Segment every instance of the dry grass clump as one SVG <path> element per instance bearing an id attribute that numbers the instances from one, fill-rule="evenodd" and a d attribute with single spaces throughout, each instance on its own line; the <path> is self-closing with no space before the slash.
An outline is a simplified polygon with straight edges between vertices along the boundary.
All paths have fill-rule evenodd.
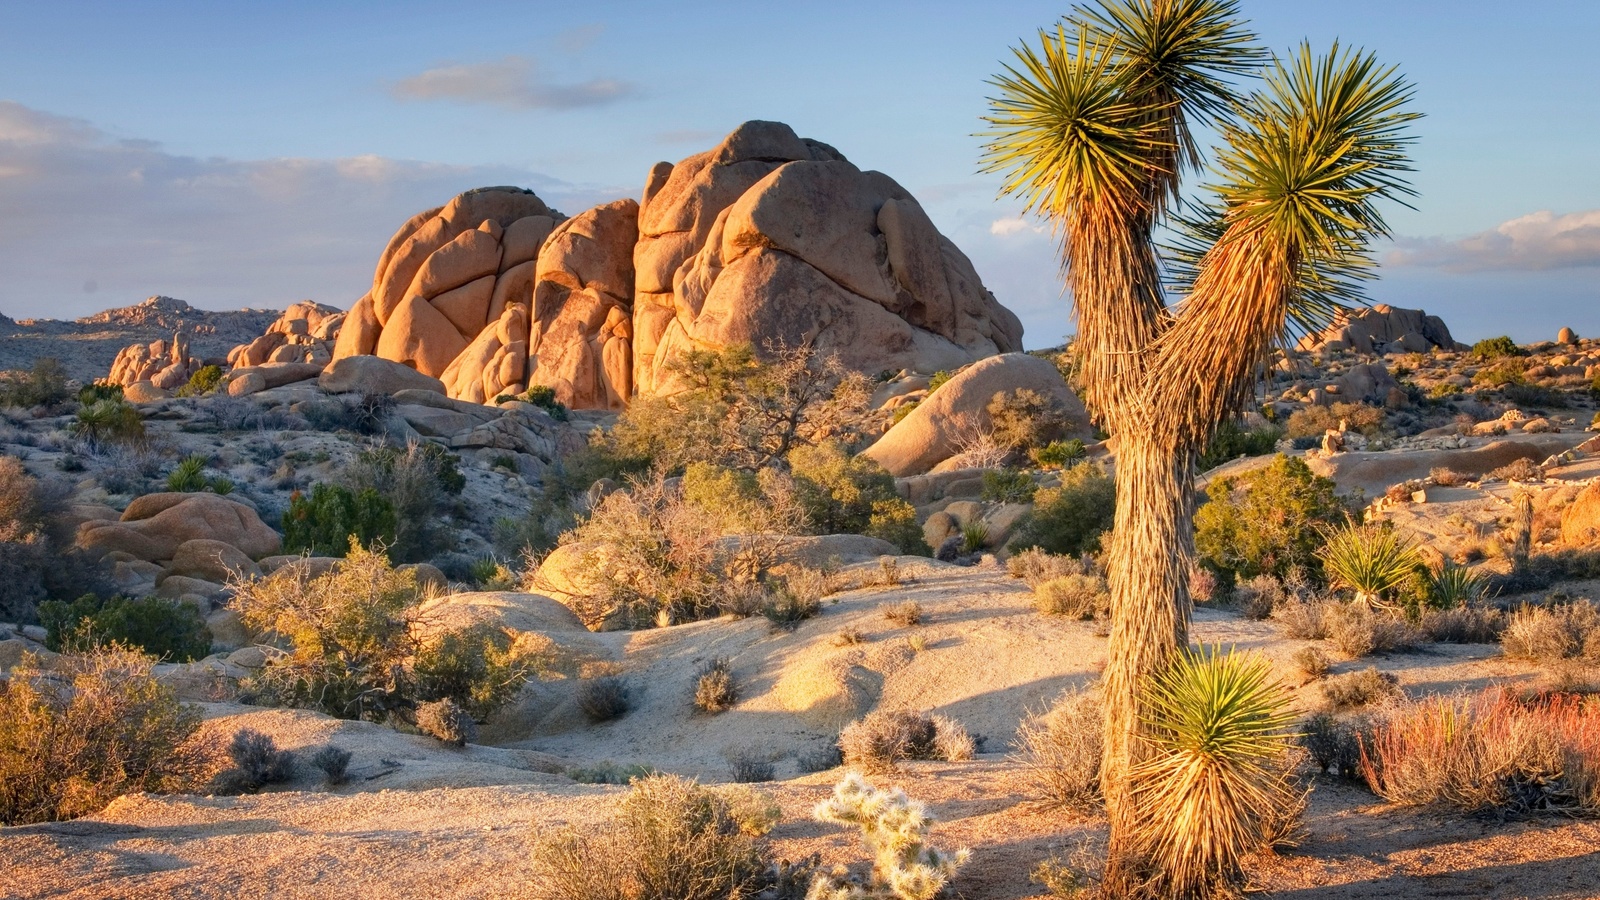
<path id="1" fill-rule="evenodd" d="M 1398 684 L 1398 679 L 1394 674 L 1381 672 L 1375 667 L 1369 667 L 1362 670 L 1329 677 L 1320 684 L 1324 701 L 1333 709 L 1344 709 L 1357 708 L 1403 695 Z"/>
<path id="2" fill-rule="evenodd" d="M 924 620 L 924 610 L 920 603 L 913 600 L 907 600 L 896 603 L 882 605 L 880 609 L 885 619 L 902 627 L 909 627 L 922 624 Z"/>
<path id="3" fill-rule="evenodd" d="M 1464 484 L 1469 480 L 1466 476 L 1447 467 L 1436 467 L 1430 470 L 1428 481 L 1437 486 L 1444 487 L 1454 487 Z"/>
<path id="4" fill-rule="evenodd" d="M 756 895 L 768 867 L 756 838 L 770 829 L 775 820 L 769 811 L 741 820 L 738 811 L 750 805 L 742 802 L 737 807 L 719 792 L 675 776 L 655 775 L 637 779 L 618 805 L 617 817 L 602 827 L 582 830 L 570 827 L 538 835 L 533 851 L 534 876 L 531 887 L 534 900 L 719 900 Z"/>
<path id="5" fill-rule="evenodd" d="M 1234 604 L 1244 617 L 1254 620 L 1265 620 L 1271 617 L 1275 609 L 1284 604 L 1288 598 L 1283 583 L 1273 576 L 1264 573 L 1236 586 L 1233 593 Z"/>
<path id="6" fill-rule="evenodd" d="M 846 726 L 840 733 L 838 744 L 845 764 L 871 771 L 889 771 L 901 760 L 943 759 L 948 760 L 970 759 L 975 749 L 975 740 L 960 724 L 949 718 L 907 711 L 876 711 Z"/>
<path id="7" fill-rule="evenodd" d="M 1521 458 L 1489 472 L 1485 480 L 1494 480 L 1508 482 L 1536 482 L 1543 481 L 1545 476 L 1543 468 L 1529 459 Z"/>
<path id="8" fill-rule="evenodd" d="M 68 819 L 96 812 L 116 797 L 129 792 L 173 790 L 197 786 L 203 761 L 188 743 L 201 721 L 195 708 L 178 703 L 171 688 L 151 675 L 151 659 L 123 649 L 101 649 L 85 655 L 62 655 L 54 660 L 51 674 L 40 671 L 36 658 L 24 657 L 7 680 L 0 680 L 0 824 L 9 825 Z"/>
<path id="9" fill-rule="evenodd" d="M 1563 665 L 1575 660 L 1588 664 L 1600 664 L 1600 608 L 1587 599 L 1570 603 L 1547 606 L 1525 606 L 1511 614 L 1501 637 L 1502 648 L 1508 657 L 1527 660 L 1548 665 Z"/>
<path id="10" fill-rule="evenodd" d="M 747 748 L 729 752 L 726 758 L 730 766 L 733 782 L 741 784 L 769 782 L 775 779 L 775 765 L 771 759 L 756 749 Z"/>
<path id="11" fill-rule="evenodd" d="M 1012 555 L 1006 562 L 1007 572 L 1012 577 L 1020 579 L 1031 589 L 1036 589 L 1040 584 L 1065 576 L 1086 574 L 1087 570 L 1082 560 L 1077 557 L 1052 554 L 1038 547 L 1032 547 Z"/>
<path id="12" fill-rule="evenodd" d="M 618 719 L 631 708 L 631 692 L 626 680 L 619 676 L 608 675 L 581 680 L 577 687 L 576 700 L 580 709 L 589 721 L 597 724 Z"/>
<path id="13" fill-rule="evenodd" d="M 1410 648 L 1420 643 L 1421 635 L 1403 616 L 1384 610 L 1373 609 L 1360 601 L 1330 604 L 1326 607 L 1324 618 L 1328 639 L 1333 646 L 1349 658 L 1356 659 L 1373 653 L 1390 652 Z"/>
<path id="14" fill-rule="evenodd" d="M 1498 608 L 1477 604 L 1468 604 L 1447 609 L 1423 611 L 1418 627 L 1427 638 L 1435 642 L 1489 644 L 1498 642 L 1507 626 L 1507 615 Z"/>
<path id="15" fill-rule="evenodd" d="M 713 714 L 731 709 L 737 701 L 737 691 L 731 672 L 731 662 L 726 658 L 715 658 L 704 664 L 698 674 L 694 699 L 694 706 L 700 711 Z"/>
<path id="16" fill-rule="evenodd" d="M 861 578 L 861 586 L 866 587 L 897 587 L 910 580 L 909 575 L 904 571 L 895 557 L 885 556 L 879 558 L 879 570 L 864 573 Z"/>
<path id="17" fill-rule="evenodd" d="M 1561 694 L 1524 701 L 1503 689 L 1495 688 L 1476 695 L 1425 699 L 1401 705 L 1376 727 L 1370 741 L 1363 740 L 1361 771 L 1374 792 L 1390 802 L 1412 806 L 1447 806 L 1471 813 L 1515 814 L 1548 811 L 1589 814 L 1600 813 L 1600 706 L 1585 698 Z"/>
<path id="18" fill-rule="evenodd" d="M 1325 653 L 1317 647 L 1308 646 L 1300 649 L 1294 654 L 1293 659 L 1296 666 L 1307 681 L 1315 680 L 1324 677 L 1331 667 L 1331 662 Z"/>
<path id="19" fill-rule="evenodd" d="M 1034 587 L 1033 599 L 1035 608 L 1042 614 L 1063 616 L 1075 619 L 1086 620 L 1108 615 L 1110 602 L 1109 590 L 1104 579 L 1098 575 L 1076 574 L 1053 578 Z"/>
<path id="20" fill-rule="evenodd" d="M 1287 637 L 1302 640 L 1320 640 L 1328 637 L 1327 614 L 1331 604 L 1321 600 L 1296 600 L 1279 606 L 1274 610 L 1273 617 L 1281 623 Z"/>
<path id="21" fill-rule="evenodd" d="M 416 723 L 419 731 L 446 744 L 460 748 L 479 737 L 477 724 L 466 710 L 449 697 L 439 700 L 420 704 L 416 711 Z"/>
<path id="22" fill-rule="evenodd" d="M 847 627 L 839 630 L 831 640 L 831 644 L 836 647 L 844 647 L 860 645 L 866 642 L 866 637 L 860 630 L 852 627 Z"/>
<path id="23" fill-rule="evenodd" d="M 1065 691 L 1047 711 L 1029 714 L 1019 725 L 1014 747 L 1022 756 L 1029 769 L 1034 790 L 1047 802 L 1086 811 L 1100 803 L 1100 771 L 1103 752 L 1104 704 L 1098 693 L 1082 688 Z"/>

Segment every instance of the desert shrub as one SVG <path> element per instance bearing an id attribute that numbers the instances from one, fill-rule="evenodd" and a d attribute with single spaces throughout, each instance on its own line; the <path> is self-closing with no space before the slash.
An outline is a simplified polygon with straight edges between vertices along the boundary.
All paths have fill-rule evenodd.
<path id="1" fill-rule="evenodd" d="M 1424 569 L 1423 561 L 1414 544 L 1387 524 L 1358 524 L 1351 520 L 1337 527 L 1323 528 L 1324 546 L 1318 554 L 1332 588 L 1353 590 L 1356 602 L 1379 608 L 1399 610 L 1408 604 L 1402 595 Z"/>
<path id="2" fill-rule="evenodd" d="M 897 762 L 905 760 L 947 759 L 940 752 L 967 746 L 973 740 L 959 724 L 948 718 L 907 711 L 883 711 L 879 710 L 851 723 L 841 731 L 838 743 L 845 764 L 860 767 L 869 771 L 883 771 L 893 769 Z"/>
<path id="3" fill-rule="evenodd" d="M 1043 583 L 1063 576 L 1087 574 L 1081 558 L 1054 555 L 1038 548 L 1030 548 L 1012 555 L 1006 562 L 1008 574 L 1023 581 L 1031 590 Z"/>
<path id="4" fill-rule="evenodd" d="M 68 429 L 76 437 L 95 448 L 101 448 L 113 445 L 139 443 L 145 439 L 145 426 L 141 415 L 134 406 L 118 400 L 103 400 L 81 407 Z"/>
<path id="5" fill-rule="evenodd" d="M 342 556 L 354 542 L 362 546 L 388 546 L 395 541 L 397 518 L 393 504 L 370 487 L 356 492 L 340 485 L 319 482 L 313 486 L 309 497 L 297 491 L 291 495 L 288 510 L 283 514 L 284 548 L 287 553 L 304 553 L 317 556 Z"/>
<path id="6" fill-rule="evenodd" d="M 122 400 L 124 396 L 124 390 L 122 385 L 106 381 L 97 381 L 79 388 L 77 399 L 80 405 L 88 405 L 103 400 Z"/>
<path id="7" fill-rule="evenodd" d="M 767 866 L 754 838 L 735 817 L 735 807 L 719 792 L 671 775 L 650 775 L 637 779 L 618 805 L 616 818 L 603 826 L 581 830 L 570 827 L 538 834 L 533 851 L 534 876 L 531 887 L 534 900 L 723 900 L 754 895 Z"/>
<path id="8" fill-rule="evenodd" d="M 487 624 L 478 624 L 445 632 L 417 647 L 410 661 L 410 694 L 420 701 L 452 701 L 477 720 L 483 720 L 514 698 L 528 680 L 546 669 L 546 660 L 526 642 L 515 641 L 503 630 Z"/>
<path id="9" fill-rule="evenodd" d="M 172 689 L 152 677 L 150 660 L 131 651 L 115 648 L 56 658 L 51 672 L 40 671 L 34 658 L 25 657 L 0 684 L 0 824 L 11 825 L 68 819 L 96 812 L 116 797 L 129 792 L 173 790 L 188 787 L 187 756 L 179 750 L 198 728 L 200 717 L 194 708 L 178 703 Z"/>
<path id="10" fill-rule="evenodd" d="M 1024 472 L 1009 470 L 986 470 L 982 476 L 981 499 L 988 502 L 1015 503 L 1031 503 L 1038 488 L 1031 477 Z"/>
<path id="11" fill-rule="evenodd" d="M 488 591 L 515 591 L 520 584 L 521 578 L 505 561 L 490 555 L 472 561 L 469 568 L 471 582 L 481 590 Z"/>
<path id="12" fill-rule="evenodd" d="M 576 702 L 587 719 L 594 723 L 601 723 L 618 719 L 631 709 L 631 691 L 625 679 L 618 676 L 601 676 L 580 681 L 576 693 Z"/>
<path id="13" fill-rule="evenodd" d="M 901 627 L 910 627 L 922 624 L 925 612 L 921 604 L 914 600 L 906 600 L 901 602 L 881 604 L 880 611 L 885 619 L 892 623 Z"/>
<path id="14" fill-rule="evenodd" d="M 478 733 L 477 723 L 463 707 L 450 698 L 420 703 L 416 710 L 416 724 L 419 731 L 442 742 L 459 748 L 477 739 Z"/>
<path id="15" fill-rule="evenodd" d="M 1274 452 L 1278 440 L 1284 436 L 1284 430 L 1270 425 L 1255 429 L 1246 429 L 1230 420 L 1219 426 L 1207 448 L 1198 461 L 1198 470 L 1204 472 L 1239 458 L 1266 455 Z"/>
<path id="16" fill-rule="evenodd" d="M 954 762 L 969 761 L 974 759 L 983 737 L 973 735 L 957 721 L 945 716 L 934 715 L 935 735 L 934 758 Z"/>
<path id="17" fill-rule="evenodd" d="M 1264 573 L 1235 586 L 1233 597 L 1234 603 L 1242 615 L 1249 619 L 1258 620 L 1265 620 L 1271 617 L 1274 611 L 1288 599 L 1282 583 L 1272 575 Z"/>
<path id="18" fill-rule="evenodd" d="M 1392 674 L 1380 672 L 1377 668 L 1370 666 L 1362 670 L 1329 677 L 1321 682 L 1323 700 L 1332 708 L 1343 709 L 1359 707 L 1386 700 L 1401 695 L 1397 677 Z"/>
<path id="19" fill-rule="evenodd" d="M 432 557 L 447 544 L 448 530 L 441 525 L 441 519 L 451 510 L 453 497 L 459 496 L 465 487 L 465 478 L 459 470 L 457 457 L 433 442 L 412 442 L 403 449 L 384 447 L 363 451 L 341 474 L 344 485 L 358 497 L 370 490 L 387 501 L 394 511 L 393 541 L 388 546 L 389 555 L 399 562 L 416 562 Z"/>
<path id="20" fill-rule="evenodd" d="M 1082 463 L 1062 473 L 1060 487 L 1037 490 L 1034 498 L 1035 508 L 1028 520 L 1018 529 L 1016 538 L 1009 544 L 1015 551 L 1036 547 L 1053 554 L 1075 556 L 1094 551 L 1099 547 L 1101 536 L 1111 529 L 1115 511 L 1115 483 L 1099 467 L 1091 463 Z"/>
<path id="21" fill-rule="evenodd" d="M 661 774 L 652 767 L 638 764 L 622 765 L 606 760 L 592 767 L 569 768 L 565 774 L 575 782 L 585 784 L 627 785 L 639 779 Z"/>
<path id="22" fill-rule="evenodd" d="M 189 397 L 206 395 L 215 391 L 221 383 L 223 373 L 221 368 L 216 365 L 206 365 L 193 372 L 187 382 L 177 390 L 176 395 L 180 397 Z"/>
<path id="23" fill-rule="evenodd" d="M 861 580 L 861 587 L 893 587 L 898 586 L 910 579 L 902 569 L 895 557 L 885 556 L 879 558 L 879 567 L 877 571 L 864 574 Z"/>
<path id="24" fill-rule="evenodd" d="M 1298 567 L 1317 579 L 1322 574 L 1317 553 L 1321 540 L 1317 526 L 1344 520 L 1345 506 L 1335 495 L 1334 481 L 1313 474 L 1302 459 L 1280 455 L 1265 467 L 1238 477 L 1213 480 L 1207 490 L 1209 501 L 1195 513 L 1195 546 L 1200 559 L 1209 567 L 1245 580 L 1266 573 L 1282 579 Z"/>
<path id="25" fill-rule="evenodd" d="M 1034 607 L 1042 614 L 1060 616 L 1081 620 L 1087 620 L 1108 614 L 1110 602 L 1109 590 L 1105 579 L 1097 575 L 1073 574 L 1056 577 L 1041 583 L 1033 590 Z"/>
<path id="26" fill-rule="evenodd" d="M 234 767 L 218 774 L 214 788 L 218 793 L 227 794 L 255 793 L 267 785 L 285 783 L 292 779 L 295 765 L 295 755 L 290 751 L 280 750 L 271 736 L 248 728 L 238 730 L 233 736 L 226 750 Z"/>
<path id="27" fill-rule="evenodd" d="M 785 459 L 794 448 L 835 440 L 852 447 L 864 437 L 871 383 L 844 368 L 835 356 L 821 354 L 808 347 L 767 346 L 759 360 L 754 349 L 745 344 L 718 351 L 691 351 L 678 355 L 669 365 L 671 376 L 683 389 L 666 396 L 635 398 L 610 431 L 591 444 L 613 476 L 655 468 L 677 475 L 693 462 L 703 461 L 754 472 Z"/>
<path id="28" fill-rule="evenodd" d="M 764 783 L 775 779 L 775 765 L 771 760 L 755 750 L 747 749 L 732 752 L 727 756 L 733 780 L 737 784 Z"/>
<path id="29" fill-rule="evenodd" d="M 0 372 L 0 407 L 33 408 L 47 408 L 63 403 L 71 397 L 66 369 L 57 359 L 45 357 L 36 360 L 29 372 L 14 371 Z"/>
<path id="30" fill-rule="evenodd" d="M 348 783 L 348 768 L 352 758 L 351 751 L 332 745 L 325 745 L 308 759 L 311 765 L 323 773 L 325 787 L 335 787 Z"/>
<path id="31" fill-rule="evenodd" d="M 828 746 L 801 752 L 797 756 L 797 765 L 800 772 L 809 774 L 829 770 L 838 767 L 843 764 L 842 752 L 835 743 Z"/>
<path id="32" fill-rule="evenodd" d="M 718 713 L 732 708 L 737 701 L 737 690 L 732 674 L 730 661 L 726 658 L 714 658 L 703 665 L 698 674 L 693 702 L 697 710 L 709 713 Z"/>
<path id="33" fill-rule="evenodd" d="M 1491 388 L 1503 388 L 1508 389 L 1525 384 L 1527 364 L 1521 359 L 1507 358 L 1479 370 L 1472 378 L 1474 384 Z"/>
<path id="34" fill-rule="evenodd" d="M 960 551 L 967 554 L 978 553 L 988 542 L 990 533 L 987 523 L 981 520 L 975 520 L 961 525 L 959 536 L 960 542 Z"/>
<path id="35" fill-rule="evenodd" d="M 536 563 L 558 546 L 560 535 L 577 525 L 577 517 L 569 504 L 553 495 L 548 484 L 546 490 L 531 500 L 526 514 L 518 518 L 503 517 L 496 520 L 493 526 L 493 537 L 496 547 L 510 556 L 521 557 Z"/>
<path id="36" fill-rule="evenodd" d="M 1316 647 L 1309 646 L 1299 649 L 1292 657 L 1296 667 L 1307 680 L 1317 680 L 1326 675 L 1331 666 L 1331 662 L 1325 653 Z"/>
<path id="37" fill-rule="evenodd" d="M 1503 689 L 1492 689 L 1476 695 L 1428 698 L 1401 705 L 1376 726 L 1370 740 L 1363 741 L 1361 770 L 1372 791 L 1390 802 L 1411 806 L 1445 806 L 1471 813 L 1517 814 L 1544 811 L 1600 814 L 1600 706 L 1575 695 L 1559 695 L 1523 701 Z"/>
<path id="38" fill-rule="evenodd" d="M 1443 610 L 1480 604 L 1487 598 L 1488 585 L 1486 580 L 1469 569 L 1446 560 L 1441 566 L 1430 573 L 1430 583 L 1431 605 L 1436 609 Z"/>
<path id="39" fill-rule="evenodd" d="M 513 696 L 524 680 L 539 669 L 540 660 L 533 647 L 505 643 L 504 634 L 475 629 L 445 634 L 425 645 L 417 636 L 417 608 L 422 598 L 414 572 L 395 570 L 383 554 L 352 544 L 344 563 L 328 573 L 313 577 L 308 566 L 289 564 L 263 579 L 235 583 L 234 605 L 247 626 L 258 632 L 274 632 L 286 638 L 289 648 L 269 653 L 266 665 L 247 687 L 263 701 L 315 709 L 337 717 L 379 720 L 410 711 L 419 702 L 448 698 L 483 716 Z"/>
<path id="40" fill-rule="evenodd" d="M 1562 392 L 1538 385 L 1525 383 L 1509 383 L 1502 390 L 1502 394 L 1508 402 L 1523 408 L 1563 408 L 1568 406 L 1567 398 Z"/>
<path id="41" fill-rule="evenodd" d="M 1073 439 L 1065 441 L 1052 441 L 1044 446 L 1034 448 L 1029 451 L 1029 458 L 1041 469 L 1052 470 L 1068 468 L 1086 459 L 1086 448 L 1082 439 Z"/>
<path id="42" fill-rule="evenodd" d="M 1154 754 L 1132 773 L 1132 789 L 1152 813 L 1135 831 L 1136 842 L 1153 862 L 1156 896 L 1210 896 L 1218 888 L 1236 888 L 1241 882 L 1243 857 L 1266 847 L 1281 827 L 1276 811 L 1293 807 L 1301 797 L 1288 776 L 1293 722 L 1286 695 L 1272 676 L 1270 664 L 1264 657 L 1210 649 L 1180 655 L 1152 680 L 1148 720 Z"/>
<path id="43" fill-rule="evenodd" d="M 1327 613 L 1330 604 L 1324 601 L 1312 600 L 1294 600 L 1278 606 L 1272 616 L 1282 624 L 1287 637 L 1303 640 L 1319 640 L 1328 636 Z"/>
<path id="44" fill-rule="evenodd" d="M 926 544 L 922 530 L 917 520 L 915 508 L 906 500 L 897 498 L 875 501 L 864 535 L 881 539 L 896 547 L 903 555 L 930 556 L 932 551 Z"/>
<path id="45" fill-rule="evenodd" d="M 1299 741 L 1313 762 L 1323 772 L 1354 780 L 1360 777 L 1363 736 L 1370 738 L 1370 724 L 1366 720 L 1342 718 L 1330 712 L 1322 711 L 1312 714 L 1302 722 Z"/>
<path id="46" fill-rule="evenodd" d="M 1359 403 L 1338 402 L 1330 406 L 1313 405 L 1304 407 L 1292 413 L 1286 425 L 1285 436 L 1294 439 L 1320 439 L 1326 431 L 1338 429 L 1341 421 L 1350 429 L 1371 438 L 1383 434 L 1385 427 L 1385 412 L 1381 409 Z"/>
<path id="47" fill-rule="evenodd" d="M 794 483 L 795 495 L 813 534 L 855 533 L 881 537 L 913 555 L 929 555 L 918 528 L 912 541 L 906 534 L 896 533 L 896 512 L 910 510 L 910 523 L 915 526 L 915 511 L 897 494 L 892 476 L 873 460 L 850 454 L 840 442 L 826 441 L 815 445 L 796 447 L 787 457 Z"/>
<path id="48" fill-rule="evenodd" d="M 761 606 L 761 614 L 770 621 L 775 629 L 784 630 L 793 630 L 800 622 L 819 616 L 822 608 L 820 600 L 816 597 L 790 590 L 780 579 L 776 584 L 776 588 Z"/>
<path id="49" fill-rule="evenodd" d="M 1499 609 L 1479 604 L 1466 604 L 1443 609 L 1430 609 L 1423 612 L 1418 624 L 1419 629 L 1430 641 L 1451 643 L 1478 643 L 1489 644 L 1499 642 L 1507 624 L 1507 616 Z"/>
<path id="50" fill-rule="evenodd" d="M 1027 388 L 1022 388 L 1006 393 L 996 393 L 986 406 L 993 428 L 992 436 L 997 445 L 1010 451 L 1022 451 L 1046 445 L 1060 436 L 1068 424 L 1065 408 L 1058 399 Z"/>
<path id="51" fill-rule="evenodd" d="M 1508 336 L 1499 336 L 1478 341 L 1472 346 L 1471 353 L 1474 360 L 1481 361 L 1487 361 L 1510 357 L 1517 357 L 1521 355 L 1521 351 L 1517 344 Z"/>
<path id="52" fill-rule="evenodd" d="M 1031 783 L 1037 794 L 1048 802 L 1086 810 L 1100 802 L 1100 774 L 1103 754 L 1104 704 L 1097 693 L 1086 689 L 1068 689 L 1048 710 L 1028 714 L 1019 725 L 1014 745 L 1028 767 Z"/>
<path id="53" fill-rule="evenodd" d="M 1375 609 L 1358 602 L 1328 603 L 1324 609 L 1324 624 L 1327 638 L 1340 652 L 1353 659 L 1380 652 L 1389 652 L 1413 647 L 1422 637 L 1404 617 L 1391 611 Z"/>
<path id="54" fill-rule="evenodd" d="M 565 405 L 559 401 L 553 388 L 543 385 L 533 385 L 523 394 L 516 397 L 496 397 L 497 403 L 510 399 L 520 400 L 539 407 L 544 410 L 556 421 L 567 421 L 569 417 L 569 411 Z"/>
<path id="55" fill-rule="evenodd" d="M 1508 464 L 1494 469 L 1487 474 L 1486 480 L 1509 482 L 1536 482 L 1544 480 L 1545 475 L 1543 467 L 1526 458 L 1519 458 Z"/>
<path id="56" fill-rule="evenodd" d="M 39 605 L 39 620 L 46 629 L 46 647 L 54 651 L 80 650 L 115 644 L 136 648 L 162 661 L 188 662 L 210 654 L 212 638 L 199 609 L 193 605 L 158 597 L 132 598 L 116 595 L 105 599 L 93 594 L 86 594 L 71 602 L 48 601 Z"/>
<path id="57" fill-rule="evenodd" d="M 948 854 L 926 843 L 934 820 L 924 805 L 911 799 L 900 790 L 880 791 L 855 772 L 850 774 L 836 787 L 832 796 L 818 805 L 812 815 L 819 821 L 858 827 L 874 862 L 865 892 L 842 872 L 817 877 L 807 895 L 808 900 L 856 900 L 861 897 L 891 897 L 897 900 L 930 900 L 941 895 L 950 880 L 971 855 L 965 848 Z"/>
<path id="58" fill-rule="evenodd" d="M 203 490 L 206 483 L 204 472 L 207 460 L 203 455 L 195 454 L 181 460 L 167 478 L 167 490 L 175 492 L 193 492 Z"/>
<path id="59" fill-rule="evenodd" d="M 1506 656 L 1550 665 L 1558 665 L 1575 658 L 1600 665 L 1600 608 L 1587 599 L 1569 603 L 1544 606 L 1525 605 L 1511 614 L 1500 640 Z"/>

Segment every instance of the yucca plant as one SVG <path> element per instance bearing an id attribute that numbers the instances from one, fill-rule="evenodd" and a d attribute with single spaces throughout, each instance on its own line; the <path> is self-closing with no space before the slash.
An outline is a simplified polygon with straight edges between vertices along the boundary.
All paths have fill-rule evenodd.
<path id="1" fill-rule="evenodd" d="M 1354 590 L 1356 601 L 1372 607 L 1398 610 L 1402 607 L 1395 600 L 1396 593 L 1409 584 L 1423 567 L 1423 562 L 1414 544 L 1387 525 L 1361 524 L 1349 521 L 1342 526 L 1324 531 L 1326 542 L 1319 554 L 1332 587 Z"/>
<path id="2" fill-rule="evenodd" d="M 1444 560 L 1441 566 L 1430 574 L 1430 591 L 1433 602 L 1438 608 L 1449 609 L 1479 604 L 1488 596 L 1488 586 L 1485 580 L 1469 568 Z"/>
<path id="3" fill-rule="evenodd" d="M 207 460 L 203 455 L 193 454 L 181 460 L 167 478 L 166 482 L 168 490 L 174 492 L 197 492 L 206 489 L 207 483 L 203 473 Z"/>
<path id="4" fill-rule="evenodd" d="M 1299 796 L 1287 774 L 1288 754 L 1294 737 L 1287 695 L 1276 680 L 1270 662 L 1259 655 L 1211 647 L 1179 655 L 1150 685 L 1151 701 L 1146 722 L 1155 753 L 1133 771 L 1133 789 L 1148 817 L 1136 834 L 1136 844 L 1152 867 L 1145 888 L 1153 896 L 1177 898 L 1207 897 L 1239 883 L 1243 857 L 1263 847 L 1279 828 L 1273 812 L 1295 806 Z"/>

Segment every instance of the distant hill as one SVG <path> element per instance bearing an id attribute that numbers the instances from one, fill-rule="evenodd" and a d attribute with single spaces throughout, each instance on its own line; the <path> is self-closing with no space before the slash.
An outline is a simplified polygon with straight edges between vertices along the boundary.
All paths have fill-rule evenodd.
<path id="1" fill-rule="evenodd" d="M 48 319 L 12 319 L 0 313 L 0 370 L 29 369 L 38 358 L 53 357 L 60 360 L 76 380 L 88 381 L 105 376 L 118 352 L 131 344 L 171 338 L 180 328 L 190 335 L 194 354 L 201 357 L 223 357 L 236 345 L 257 338 L 282 312 L 278 310 L 246 309 L 230 311 L 204 311 L 176 298 L 155 295 L 136 305 L 111 309 L 72 321 Z"/>

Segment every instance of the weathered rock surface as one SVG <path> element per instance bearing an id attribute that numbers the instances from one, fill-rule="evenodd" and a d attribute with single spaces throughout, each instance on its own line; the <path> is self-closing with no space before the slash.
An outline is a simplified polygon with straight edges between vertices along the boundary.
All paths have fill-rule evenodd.
<path id="1" fill-rule="evenodd" d="M 440 380 L 424 374 L 409 366 L 370 355 L 339 357 L 322 372 L 318 379 L 318 386 L 328 393 L 369 393 L 394 394 L 407 389 L 444 393 L 446 388 Z"/>
<path id="2" fill-rule="evenodd" d="M 1563 543 L 1572 547 L 1582 547 L 1600 545 L 1600 482 L 1595 482 L 1584 488 L 1561 516 L 1561 534 Z"/>
<path id="3" fill-rule="evenodd" d="M 156 389 L 171 391 L 185 384 L 193 373 L 203 366 L 203 361 L 192 354 L 189 335 L 179 330 L 170 341 L 158 340 L 145 344 L 133 344 L 121 351 L 113 362 L 106 381 L 120 385 L 129 385 L 139 382 L 150 382 Z"/>
<path id="4" fill-rule="evenodd" d="M 118 522 L 90 521 L 80 526 L 76 546 L 94 552 L 123 551 L 138 559 L 153 562 L 174 560 L 180 546 L 189 541 L 202 540 L 216 541 L 232 546 L 251 559 L 277 554 L 282 544 L 279 534 L 262 522 L 254 509 L 243 503 L 211 493 L 165 493 L 142 496 L 131 503 Z"/>
<path id="5" fill-rule="evenodd" d="M 1407 352 L 1424 352 L 1435 347 L 1453 350 L 1458 348 L 1442 318 L 1428 315 L 1423 311 L 1392 307 L 1386 304 L 1377 304 L 1371 307 L 1357 309 L 1340 316 L 1322 332 L 1302 338 L 1296 349 L 1308 352 L 1350 350 L 1370 354 L 1401 350 Z"/>
<path id="6" fill-rule="evenodd" d="M 228 365 L 235 367 L 257 366 L 270 362 L 294 362 L 325 366 L 331 359 L 334 346 L 347 313 L 337 308 L 307 300 L 293 304 L 258 338 L 235 347 L 228 355 Z"/>
<path id="7" fill-rule="evenodd" d="M 992 429 L 993 422 L 986 408 L 995 395 L 1026 388 L 1057 400 L 1066 411 L 1069 423 L 1066 438 L 1092 439 L 1092 430 L 1086 410 L 1051 362 L 1022 353 L 1009 353 L 979 361 L 955 375 L 862 453 L 896 476 L 919 475 L 958 453 L 965 443 Z"/>

